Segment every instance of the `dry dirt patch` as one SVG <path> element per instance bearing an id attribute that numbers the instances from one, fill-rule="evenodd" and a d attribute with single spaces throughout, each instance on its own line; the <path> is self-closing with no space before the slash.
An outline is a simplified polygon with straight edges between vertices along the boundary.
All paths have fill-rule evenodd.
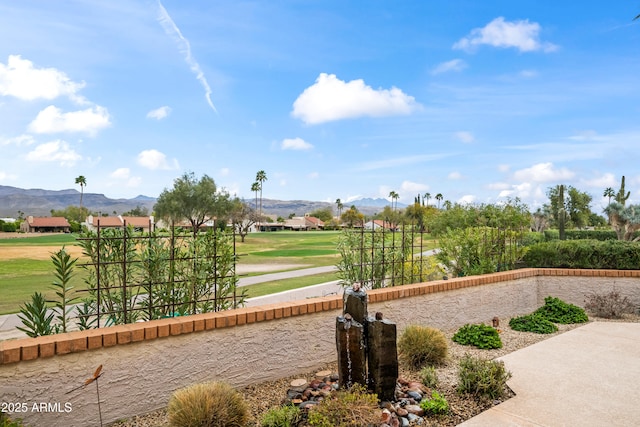
<path id="1" fill-rule="evenodd" d="M 21 246 L 17 245 L 15 246 L 0 246 L 0 260 L 19 259 L 48 260 L 52 254 L 60 250 L 61 246 L 57 245 L 53 246 Z M 66 246 L 65 249 L 72 257 L 82 257 L 82 249 L 78 246 Z"/>

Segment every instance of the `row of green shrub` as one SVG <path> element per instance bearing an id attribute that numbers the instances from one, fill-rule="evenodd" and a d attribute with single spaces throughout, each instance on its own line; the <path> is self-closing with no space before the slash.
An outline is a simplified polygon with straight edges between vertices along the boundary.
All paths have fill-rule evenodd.
<path id="1" fill-rule="evenodd" d="M 604 230 L 586 230 L 577 229 L 573 230 L 565 230 L 565 240 L 581 240 L 588 239 L 604 241 L 609 240 L 617 240 L 617 236 L 615 231 L 610 229 Z M 544 241 L 560 240 L 559 231 L 555 229 L 552 230 L 545 230 L 543 233 L 544 237 Z M 634 238 L 640 236 L 640 232 L 634 233 Z M 534 234 L 541 234 L 539 233 L 531 233 Z"/>
<path id="2" fill-rule="evenodd" d="M 540 268 L 564 268 L 587 269 L 607 269 L 632 270 L 640 268 L 640 244 L 633 242 L 613 240 L 602 241 L 590 239 L 591 240 L 577 240 L 553 241 L 535 244 L 529 247 L 523 259 L 526 266 Z"/>

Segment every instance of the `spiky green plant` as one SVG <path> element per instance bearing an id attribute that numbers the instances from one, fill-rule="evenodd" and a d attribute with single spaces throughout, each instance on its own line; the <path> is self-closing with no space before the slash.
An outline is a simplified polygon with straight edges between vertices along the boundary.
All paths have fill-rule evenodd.
<path id="1" fill-rule="evenodd" d="M 78 297 L 74 296 L 73 289 L 75 287 L 68 285 L 74 274 L 74 268 L 77 258 L 72 259 L 70 254 L 63 248 L 51 255 L 51 259 L 55 267 L 54 274 L 53 288 L 58 299 L 47 301 L 54 304 L 54 309 L 57 313 L 56 318 L 58 322 L 54 327 L 56 332 L 67 332 L 69 321 L 68 311 L 68 306 L 74 304 L 78 301 Z"/>
<path id="2" fill-rule="evenodd" d="M 34 337 L 46 335 L 51 335 L 54 331 L 52 324 L 54 317 L 54 312 L 47 312 L 46 300 L 42 294 L 37 292 L 32 295 L 32 302 L 26 302 L 25 305 L 20 308 L 20 313 L 18 316 L 25 327 L 17 327 L 17 329 L 25 333 L 30 337 Z"/>

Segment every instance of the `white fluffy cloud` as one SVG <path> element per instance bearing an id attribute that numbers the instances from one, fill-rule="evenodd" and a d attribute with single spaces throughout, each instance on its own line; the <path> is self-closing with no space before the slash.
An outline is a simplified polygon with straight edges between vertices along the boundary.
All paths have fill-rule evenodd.
<path id="1" fill-rule="evenodd" d="M 463 175 L 459 172 L 455 171 L 452 172 L 448 174 L 448 179 L 451 180 L 459 180 L 463 179 Z"/>
<path id="2" fill-rule="evenodd" d="M 477 198 L 475 195 L 464 195 L 459 199 L 457 203 L 465 205 L 468 204 L 473 204 Z"/>
<path id="3" fill-rule="evenodd" d="M 523 182 L 557 182 L 573 178 L 575 174 L 571 171 L 565 168 L 555 169 L 552 163 L 548 162 L 549 163 L 542 163 L 534 165 L 532 167 L 519 170 L 514 172 L 513 176 L 515 180 Z"/>
<path id="4" fill-rule="evenodd" d="M 313 148 L 313 145 L 303 140 L 302 138 L 297 137 L 295 138 L 288 138 L 283 140 L 281 144 L 281 150 L 309 150 Z"/>
<path id="5" fill-rule="evenodd" d="M 472 143 L 476 140 L 475 139 L 474 135 L 470 132 L 466 131 L 459 131 L 454 134 L 454 135 L 456 139 L 463 143 L 468 144 Z"/>
<path id="6" fill-rule="evenodd" d="M 400 192 L 405 195 L 409 198 L 414 197 L 419 193 L 421 194 L 429 190 L 429 186 L 425 184 L 417 183 L 404 180 L 400 187 Z"/>
<path id="7" fill-rule="evenodd" d="M 584 180 L 584 182 L 587 186 L 595 188 L 603 188 L 612 187 L 617 190 L 616 185 L 619 188 L 620 181 L 616 179 L 612 173 L 605 173 L 605 174 L 595 178 L 589 179 Z"/>
<path id="8" fill-rule="evenodd" d="M 159 120 L 165 119 L 170 114 L 172 110 L 169 106 L 163 106 L 156 109 L 149 111 L 146 116 L 148 118 Z"/>
<path id="9" fill-rule="evenodd" d="M 44 133 L 76 132 L 88 134 L 94 136 L 98 131 L 111 125 L 109 114 L 105 107 L 97 106 L 85 110 L 63 113 L 61 109 L 51 105 L 40 111 L 35 119 L 30 123 L 29 128 L 31 132 L 43 134 Z"/>
<path id="10" fill-rule="evenodd" d="M 536 51 L 541 50 L 548 52 L 556 50 L 558 47 L 550 43 L 544 43 L 539 40 L 539 35 L 541 27 L 538 23 L 532 23 L 527 20 L 507 21 L 502 17 L 498 17 L 484 27 L 473 29 L 468 36 L 461 39 L 453 45 L 453 49 L 461 49 L 467 51 L 471 51 L 476 47 L 480 45 L 488 45 L 503 48 L 515 48 L 522 52 Z"/>
<path id="11" fill-rule="evenodd" d="M 112 178 L 117 179 L 126 179 L 130 177 L 130 169 L 128 168 L 119 168 L 115 170 L 110 174 L 111 179 Z"/>
<path id="12" fill-rule="evenodd" d="M 141 177 L 135 176 L 131 176 L 130 168 L 118 168 L 112 172 L 109 176 L 115 180 L 119 181 L 116 185 L 123 185 L 120 183 L 124 182 L 124 186 L 131 188 L 138 187 L 142 181 Z"/>
<path id="13" fill-rule="evenodd" d="M 333 74 L 321 73 L 314 84 L 304 90 L 294 102 L 292 116 L 300 119 L 308 124 L 316 124 L 345 119 L 361 117 L 377 117 L 409 114 L 420 107 L 413 97 L 403 93 L 400 89 L 393 87 L 389 89 L 374 89 L 361 79 L 346 82 L 339 79 Z"/>
<path id="14" fill-rule="evenodd" d="M 71 148 L 67 142 L 59 140 L 49 142 L 38 145 L 34 150 L 26 154 L 26 160 L 36 162 L 56 162 L 63 166 L 72 166 L 83 158 Z"/>
<path id="15" fill-rule="evenodd" d="M 84 82 L 78 83 L 73 81 L 64 73 L 54 68 L 35 68 L 33 63 L 29 60 L 23 59 L 18 55 L 10 55 L 6 65 L 0 62 L 0 95 L 6 96 L 10 96 L 27 101 L 39 99 L 51 100 L 61 96 L 66 96 L 76 102 L 81 103 L 85 102 L 83 98 L 76 93 L 85 86 Z"/>
<path id="16" fill-rule="evenodd" d="M 461 59 L 456 59 L 438 64 L 431 72 L 434 75 L 453 71 L 458 72 L 463 70 L 467 67 L 467 63 Z"/>
<path id="17" fill-rule="evenodd" d="M 138 154 L 137 162 L 141 166 L 151 170 L 164 170 L 179 169 L 179 165 L 176 159 L 171 162 L 169 162 L 165 154 L 159 151 L 154 149 L 144 150 Z"/>

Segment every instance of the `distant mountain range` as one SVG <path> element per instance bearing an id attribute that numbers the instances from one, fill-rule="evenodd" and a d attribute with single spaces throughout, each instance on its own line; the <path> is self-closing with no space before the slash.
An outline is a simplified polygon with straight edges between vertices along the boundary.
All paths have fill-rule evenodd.
<path id="1" fill-rule="evenodd" d="M 17 217 L 20 210 L 26 216 L 51 216 L 51 210 L 60 210 L 72 205 L 79 205 L 80 199 L 80 192 L 74 189 L 67 189 L 63 190 L 25 189 L 0 185 L 0 217 Z M 112 215 L 114 211 L 119 214 L 138 207 L 146 207 L 150 213 L 157 199 L 141 195 L 131 199 L 111 199 L 102 194 L 90 193 L 83 193 L 83 205 L 91 211 Z"/>
<path id="2" fill-rule="evenodd" d="M 20 210 L 25 216 L 50 216 L 52 210 L 60 210 L 72 205 L 79 205 L 80 199 L 80 192 L 74 189 L 56 190 L 34 189 L 23 189 L 15 187 L 0 185 L 0 217 L 17 217 Z M 156 198 L 140 195 L 131 199 L 111 199 L 102 194 L 92 193 L 83 193 L 83 203 L 90 211 L 110 215 L 123 213 L 139 206 L 147 208 L 151 213 L 156 202 Z M 287 201 L 268 199 L 262 199 L 262 213 L 286 217 L 292 214 L 301 216 L 319 209 L 330 207 L 336 212 L 336 203 L 300 200 Z M 363 213 L 371 215 L 381 211 L 384 206 L 391 205 L 388 200 L 381 198 L 376 199 L 364 198 L 344 203 L 343 211 L 354 205 Z M 254 199 L 245 199 L 249 204 L 253 205 Z M 405 206 L 398 203 L 398 207 Z"/>

